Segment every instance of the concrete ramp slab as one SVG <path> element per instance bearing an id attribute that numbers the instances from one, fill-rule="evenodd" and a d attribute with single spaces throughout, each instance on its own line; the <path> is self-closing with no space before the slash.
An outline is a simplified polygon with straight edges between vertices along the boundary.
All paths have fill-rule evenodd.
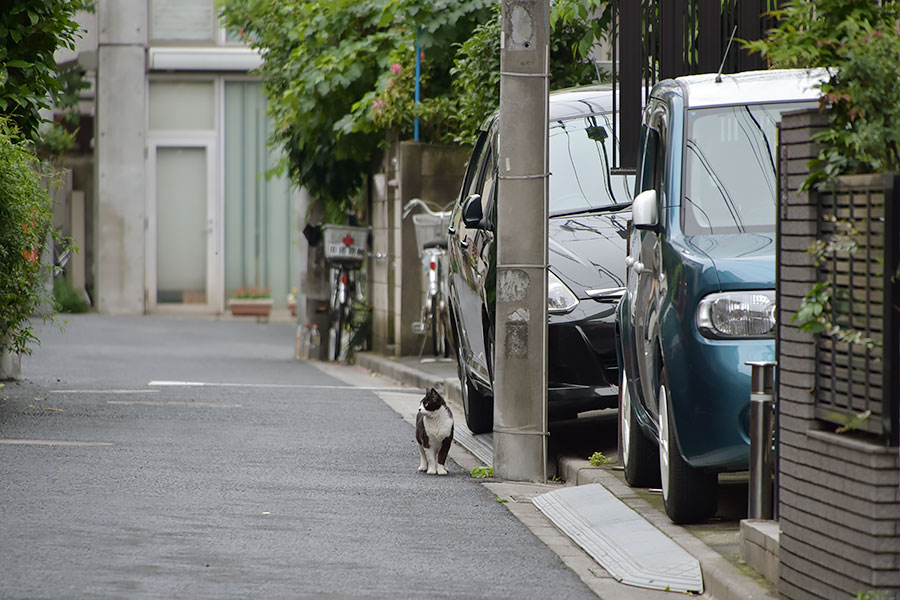
<path id="1" fill-rule="evenodd" d="M 454 440 L 465 448 L 477 458 L 481 462 L 487 466 L 493 466 L 493 441 L 491 433 L 476 435 L 471 432 L 466 425 L 464 417 L 459 417 L 454 414 Z"/>
<path id="2" fill-rule="evenodd" d="M 699 561 L 600 484 L 590 484 L 563 488 L 534 497 L 532 501 L 537 508 L 616 579 L 625 584 L 662 591 L 703 593 L 703 584 Z"/>

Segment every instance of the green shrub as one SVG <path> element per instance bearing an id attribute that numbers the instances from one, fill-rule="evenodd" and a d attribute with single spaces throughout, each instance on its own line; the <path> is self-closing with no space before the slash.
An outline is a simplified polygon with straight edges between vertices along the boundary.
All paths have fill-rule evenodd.
<path id="1" fill-rule="evenodd" d="M 42 284 L 51 268 L 41 263 L 42 250 L 49 233 L 57 240 L 56 232 L 50 226 L 52 217 L 51 200 L 42 178 L 41 168 L 30 149 L 5 120 L 0 120 L 0 349 L 29 354 L 32 343 L 40 341 L 34 335 L 30 319 L 40 305 L 51 300 L 50 293 Z"/>
<path id="2" fill-rule="evenodd" d="M 773 67 L 826 68 L 829 75 L 820 87 L 822 108 L 827 109 L 828 127 L 815 138 L 823 146 L 819 156 L 811 164 L 811 175 L 806 184 L 820 187 L 841 174 L 897 171 L 900 167 L 900 78 L 900 37 L 896 28 L 900 14 L 900 5 L 892 2 L 878 3 L 871 0 L 792 0 L 773 13 L 778 24 L 766 33 L 765 39 L 744 43 L 748 50 L 761 53 Z"/>
<path id="3" fill-rule="evenodd" d="M 54 281 L 54 296 L 57 311 L 63 313 L 82 313 L 89 312 L 90 306 L 80 293 L 74 289 L 69 281 L 64 277 L 56 277 Z"/>

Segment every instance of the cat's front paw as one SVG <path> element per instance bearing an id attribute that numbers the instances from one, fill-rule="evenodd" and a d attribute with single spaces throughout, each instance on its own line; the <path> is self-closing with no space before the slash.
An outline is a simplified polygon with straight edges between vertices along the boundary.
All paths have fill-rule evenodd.
<path id="1" fill-rule="evenodd" d="M 417 472 L 425 472 L 427 468 L 427 465 L 423 463 L 424 464 L 420 464 L 417 470 L 419 471 Z"/>
<path id="2" fill-rule="evenodd" d="M 432 475 L 437 474 L 437 470 L 432 466 L 427 469 L 427 474 L 428 474 Z"/>
<path id="3" fill-rule="evenodd" d="M 437 467 L 436 472 L 437 475 L 447 475 L 448 473 L 447 469 L 444 466 L 439 464 Z"/>

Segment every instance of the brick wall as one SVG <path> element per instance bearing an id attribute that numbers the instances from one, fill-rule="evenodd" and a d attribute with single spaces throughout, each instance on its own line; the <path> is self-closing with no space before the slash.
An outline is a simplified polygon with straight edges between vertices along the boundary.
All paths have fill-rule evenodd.
<path id="1" fill-rule="evenodd" d="M 779 591 L 784 597 L 796 600 L 854 598 L 857 593 L 879 589 L 892 598 L 900 597 L 900 462 L 897 449 L 861 437 L 834 433 L 834 427 L 815 419 L 814 399 L 816 349 L 812 335 L 800 331 L 791 321 L 805 294 L 816 280 L 816 268 L 807 249 L 818 233 L 816 193 L 798 191 L 808 172 L 807 163 L 817 152 L 809 140 L 811 131 L 824 125 L 824 116 L 813 111 L 785 114 L 781 132 L 779 231 L 778 250 L 778 335 L 779 471 L 780 571 Z"/>

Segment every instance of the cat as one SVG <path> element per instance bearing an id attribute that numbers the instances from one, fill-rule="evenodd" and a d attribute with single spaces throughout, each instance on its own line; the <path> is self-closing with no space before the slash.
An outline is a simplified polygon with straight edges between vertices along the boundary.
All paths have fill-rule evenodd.
<path id="1" fill-rule="evenodd" d="M 421 459 L 418 471 L 430 474 L 447 475 L 445 464 L 453 439 L 454 425 L 452 413 L 443 398 L 435 389 L 431 387 L 421 401 L 416 418 L 416 439 L 418 443 Z"/>

